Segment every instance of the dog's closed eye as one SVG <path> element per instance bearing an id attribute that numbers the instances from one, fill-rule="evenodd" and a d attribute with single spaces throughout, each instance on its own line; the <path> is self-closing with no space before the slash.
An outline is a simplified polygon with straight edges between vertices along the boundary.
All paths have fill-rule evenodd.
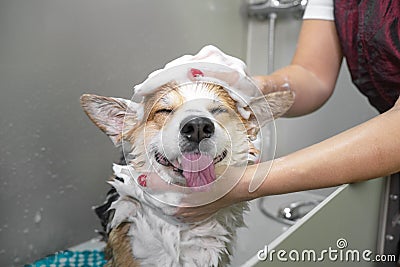
<path id="1" fill-rule="evenodd" d="M 173 112 L 173 110 L 171 109 L 166 108 L 162 109 L 155 111 L 155 114 L 169 114 Z"/>
<path id="2" fill-rule="evenodd" d="M 149 116 L 148 120 L 152 120 L 157 123 L 161 128 L 163 124 L 164 124 L 166 119 L 172 114 L 174 113 L 173 109 L 166 107 L 167 108 L 162 108 L 155 110 L 154 110 L 153 114 Z"/>
<path id="3" fill-rule="evenodd" d="M 210 110 L 210 113 L 214 115 L 216 115 L 222 113 L 227 113 L 228 111 L 225 107 L 221 106 L 217 106 L 219 107 L 215 107 Z"/>

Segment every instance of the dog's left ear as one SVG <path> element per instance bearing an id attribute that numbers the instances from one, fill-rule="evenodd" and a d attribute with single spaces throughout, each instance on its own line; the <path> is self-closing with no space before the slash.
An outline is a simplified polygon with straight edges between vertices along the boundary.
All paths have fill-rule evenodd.
<path id="1" fill-rule="evenodd" d="M 253 99 L 249 104 L 252 114 L 249 120 L 253 127 L 249 127 L 251 128 L 250 135 L 256 135 L 261 127 L 265 125 L 269 122 L 282 116 L 287 112 L 292 105 L 294 101 L 294 92 L 290 91 L 278 91 L 276 92 L 272 92 L 263 96 Z"/>
<path id="2" fill-rule="evenodd" d="M 124 129 L 131 129 L 140 121 L 139 114 L 142 108 L 141 104 L 135 103 L 129 100 L 120 98 L 107 97 L 88 94 L 85 94 L 80 97 L 81 105 L 88 116 L 94 123 L 97 126 L 105 133 L 109 136 L 113 143 L 117 146 L 121 145 L 123 136 L 122 136 Z"/>

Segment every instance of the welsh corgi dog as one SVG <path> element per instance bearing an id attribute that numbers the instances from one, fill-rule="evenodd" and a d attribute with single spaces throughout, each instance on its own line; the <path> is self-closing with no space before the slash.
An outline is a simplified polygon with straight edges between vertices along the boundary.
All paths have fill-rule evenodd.
<path id="1" fill-rule="evenodd" d="M 187 83 L 169 82 L 158 87 L 153 93 L 146 95 L 140 103 L 125 99 L 86 94 L 81 97 L 81 105 L 88 116 L 103 132 L 107 134 L 115 145 L 123 148 L 124 162 L 120 165 L 114 165 L 114 176 L 109 182 L 113 187 L 107 202 L 95 210 L 103 219 L 107 244 L 105 250 L 108 262 L 106 266 L 225 266 L 230 263 L 236 236 L 236 228 L 244 226 L 243 214 L 248 208 L 247 203 L 240 203 L 222 209 L 206 220 L 195 224 L 188 224 L 178 221 L 174 216 L 182 197 L 190 198 L 190 192 L 211 190 L 221 175 L 215 171 L 224 166 L 246 166 L 249 162 L 249 155 L 255 157 L 261 152 L 253 145 L 262 124 L 257 122 L 257 112 L 270 111 L 272 119 L 280 116 L 288 110 L 294 96 L 289 92 L 277 92 L 265 95 L 252 102 L 253 108 L 248 110 L 248 118 L 244 118 L 238 110 L 237 101 L 222 85 L 212 81 L 195 80 Z M 161 191 L 153 192 L 147 188 L 142 173 L 149 170 L 156 172 L 166 183 L 186 191 Z"/>

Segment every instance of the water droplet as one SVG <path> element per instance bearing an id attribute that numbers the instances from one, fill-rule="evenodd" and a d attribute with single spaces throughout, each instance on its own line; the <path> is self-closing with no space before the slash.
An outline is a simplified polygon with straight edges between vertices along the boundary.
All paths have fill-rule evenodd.
<path id="1" fill-rule="evenodd" d="M 46 195 L 45 198 L 47 199 L 51 199 L 51 196 L 50 195 Z"/>
<path id="2" fill-rule="evenodd" d="M 34 219 L 34 223 L 39 224 L 42 218 L 40 210 L 39 212 L 38 210 L 35 214 Z"/>
<path id="3" fill-rule="evenodd" d="M 24 234 L 28 234 L 29 232 L 29 228 L 25 228 L 23 231 Z"/>
<path id="4" fill-rule="evenodd" d="M 13 127 L 13 123 L 9 123 L 8 127 L 9 125 L 9 128 L 11 128 Z"/>
<path id="5" fill-rule="evenodd" d="M 3 254 L 5 254 L 6 250 L 5 249 L 1 249 L 0 251 L 0 255 Z"/>
<path id="6" fill-rule="evenodd" d="M 71 184 L 65 186 L 66 189 L 77 190 L 75 186 Z"/>
<path id="7" fill-rule="evenodd" d="M 43 147 L 42 146 L 41 151 L 45 152 L 43 151 L 46 151 L 46 149 L 47 148 Z"/>
<path id="8" fill-rule="evenodd" d="M 14 263 L 18 263 L 22 260 L 18 257 L 14 258 Z"/>

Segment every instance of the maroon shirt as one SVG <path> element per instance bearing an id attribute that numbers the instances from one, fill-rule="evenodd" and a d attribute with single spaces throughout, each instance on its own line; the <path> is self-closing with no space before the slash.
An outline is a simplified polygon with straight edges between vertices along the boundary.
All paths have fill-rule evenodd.
<path id="1" fill-rule="evenodd" d="M 345 57 L 354 83 L 362 93 L 368 97 L 370 103 L 382 113 L 386 111 L 392 107 L 400 95 L 400 12 L 400 0 L 335 0 L 334 7 L 335 22 L 342 48 Z"/>

